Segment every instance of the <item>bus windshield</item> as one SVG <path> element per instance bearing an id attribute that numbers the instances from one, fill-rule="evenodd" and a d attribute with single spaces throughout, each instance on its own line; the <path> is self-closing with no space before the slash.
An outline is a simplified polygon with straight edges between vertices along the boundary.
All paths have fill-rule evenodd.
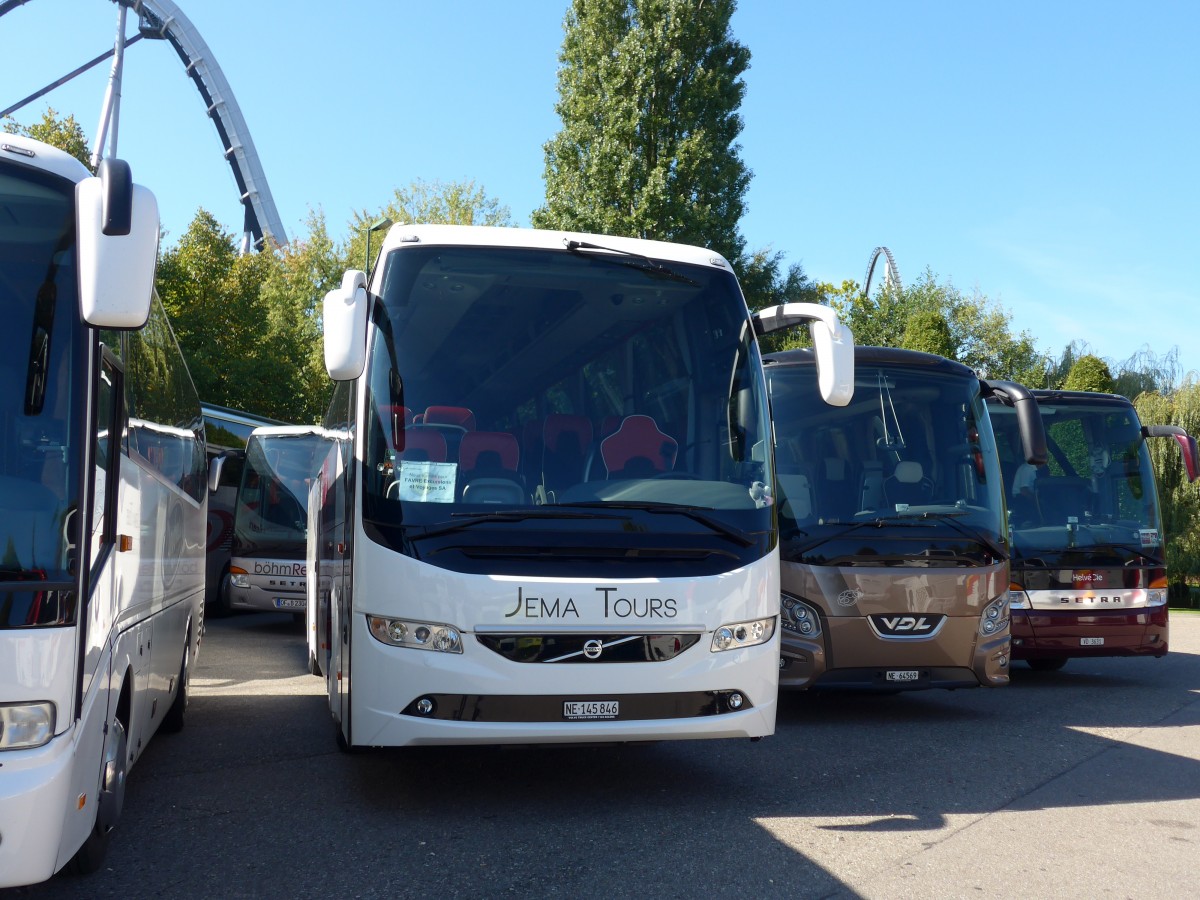
<path id="1" fill-rule="evenodd" d="M 873 362 L 861 351 L 856 366 L 854 400 L 845 408 L 828 407 L 815 398 L 816 369 L 810 354 L 799 354 L 802 364 L 776 364 L 768 358 L 767 375 L 776 435 L 776 458 L 781 537 L 787 558 L 819 565 L 898 565 L 953 566 L 989 564 L 1007 556 L 1000 477 L 990 423 L 982 401 L 979 381 L 967 368 L 951 364 L 900 365 Z"/>
<path id="2" fill-rule="evenodd" d="M 316 471 L 323 446 L 322 437 L 311 431 L 303 431 L 293 434 L 251 435 L 247 443 L 245 463 L 236 505 L 234 531 L 240 554 L 269 554 L 286 548 L 303 547 L 306 537 L 308 490 Z"/>
<path id="3" fill-rule="evenodd" d="M 1046 431 L 1049 459 L 1045 466 L 1033 467 L 1021 461 L 1014 414 L 1010 407 L 992 406 L 1009 495 L 1015 558 L 1038 557 L 1053 566 L 1052 558 L 1065 553 L 1076 559 L 1086 557 L 1091 563 L 1123 565 L 1141 559 L 1162 564 L 1164 550 L 1158 502 L 1150 456 L 1133 406 L 1123 398 L 1099 395 L 1074 402 L 1055 402 L 1051 399 L 1038 399 Z"/>
<path id="4" fill-rule="evenodd" d="M 723 565 L 738 565 L 739 547 L 771 541 L 770 434 L 758 352 L 738 283 L 726 267 L 666 262 L 589 247 L 583 250 L 479 247 L 403 247 L 387 255 L 367 377 L 365 455 L 361 472 L 365 522 L 373 539 L 441 565 L 468 565 L 420 544 L 422 538 L 482 531 L 536 531 L 545 552 L 577 553 L 607 531 L 623 556 L 664 529 L 703 537 L 727 552 Z"/>
<path id="5" fill-rule="evenodd" d="M 5 327 L 0 330 L 0 528 L 0 582 L 74 582 L 73 546 L 67 534 L 78 495 L 78 442 L 72 439 L 76 414 L 71 387 L 78 337 L 73 202 L 73 185 L 66 180 L 0 160 L 0 306 L 5 312 Z M 46 610 L 46 592 L 23 595 L 0 591 L 0 627 L 54 623 L 61 617 Z"/>

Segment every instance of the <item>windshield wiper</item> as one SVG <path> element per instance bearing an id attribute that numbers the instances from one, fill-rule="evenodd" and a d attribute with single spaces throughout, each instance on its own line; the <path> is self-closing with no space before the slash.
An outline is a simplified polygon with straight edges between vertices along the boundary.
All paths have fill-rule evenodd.
<path id="1" fill-rule="evenodd" d="M 707 508 L 652 501 L 586 501 L 567 504 L 574 508 L 597 509 L 618 509 L 637 510 L 654 513 L 678 514 L 691 519 L 707 527 L 714 532 L 744 547 L 752 547 L 756 542 L 741 532 L 706 514 Z"/>
<path id="2" fill-rule="evenodd" d="M 1007 559 L 1010 554 L 1004 550 L 1002 546 L 981 531 L 967 526 L 957 521 L 959 517 L 966 515 L 966 512 L 935 512 L 927 511 L 920 514 L 920 518 L 937 520 L 949 525 L 962 534 L 989 549 L 998 560 Z"/>
<path id="3" fill-rule="evenodd" d="M 687 276 L 646 255 L 626 250 L 599 245 L 590 242 L 567 239 L 564 242 L 568 251 L 575 253 L 587 250 L 599 250 L 638 260 L 638 263 L 628 262 L 619 262 L 618 264 L 654 275 L 664 276 L 693 286 L 698 287 L 699 283 Z"/>
<path id="4" fill-rule="evenodd" d="M 459 512 L 451 513 L 451 518 L 462 518 L 463 521 L 442 523 L 438 525 L 424 526 L 424 530 L 409 537 L 415 539 L 427 538 L 466 529 L 478 524 L 501 522 L 516 522 L 535 518 L 554 519 L 593 519 L 597 517 L 587 513 L 574 513 L 569 511 L 552 509 L 543 506 L 524 509 L 516 509 L 500 510 L 476 513 Z M 604 518 L 619 518 L 614 516 Z"/>
<path id="5" fill-rule="evenodd" d="M 825 543 L 839 539 L 859 529 L 867 526 L 882 527 L 887 520 L 882 517 L 869 518 L 850 523 L 844 528 L 832 534 L 822 536 L 801 546 L 798 551 L 801 554 L 805 554 Z"/>

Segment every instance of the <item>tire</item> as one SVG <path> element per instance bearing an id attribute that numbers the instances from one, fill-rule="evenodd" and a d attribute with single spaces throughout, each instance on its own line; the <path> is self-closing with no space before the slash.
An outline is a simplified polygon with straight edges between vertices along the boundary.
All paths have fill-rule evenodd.
<path id="1" fill-rule="evenodd" d="M 1027 660 L 1029 667 L 1035 671 L 1044 672 L 1057 671 L 1063 668 L 1067 662 L 1067 658 L 1043 658 L 1039 659 L 1031 659 Z"/>
<path id="2" fill-rule="evenodd" d="M 111 835 L 122 813 L 128 758 L 127 737 L 124 725 L 120 719 L 114 719 L 108 738 L 114 743 L 107 744 L 101 779 L 101 789 L 98 796 L 96 820 L 90 833 L 65 868 L 70 874 L 87 875 L 95 872 L 102 866 L 111 840 Z"/>
<path id="3" fill-rule="evenodd" d="M 179 676 L 178 686 L 174 700 L 166 713 L 160 726 L 163 731 L 169 733 L 177 733 L 183 730 L 185 722 L 185 715 L 189 698 L 190 666 L 190 639 L 185 645 Z"/>
<path id="4" fill-rule="evenodd" d="M 208 606 L 207 614 L 211 618 L 224 618 L 230 616 L 232 612 L 230 600 L 230 577 L 227 565 L 222 572 L 218 585 L 211 602 Z"/>

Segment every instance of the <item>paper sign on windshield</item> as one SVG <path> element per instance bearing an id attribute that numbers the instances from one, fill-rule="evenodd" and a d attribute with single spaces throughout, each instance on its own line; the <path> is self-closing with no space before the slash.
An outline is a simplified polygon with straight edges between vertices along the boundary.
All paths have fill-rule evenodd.
<path id="1" fill-rule="evenodd" d="M 399 470 L 399 498 L 404 501 L 454 503 L 457 464 L 453 463 L 405 460 L 401 462 Z"/>

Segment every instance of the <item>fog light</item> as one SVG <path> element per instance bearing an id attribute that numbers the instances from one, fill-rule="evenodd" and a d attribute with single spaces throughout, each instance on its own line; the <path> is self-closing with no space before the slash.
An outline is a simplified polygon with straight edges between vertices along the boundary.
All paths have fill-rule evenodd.
<path id="1" fill-rule="evenodd" d="M 417 702 L 415 706 L 416 710 L 420 715 L 427 716 L 431 715 L 435 709 L 435 703 L 431 698 L 425 697 L 421 697 Z"/>
<path id="2" fill-rule="evenodd" d="M 728 705 L 731 710 L 738 710 L 743 706 L 744 700 L 743 696 L 739 693 L 735 692 L 729 695 L 728 700 Z"/>

